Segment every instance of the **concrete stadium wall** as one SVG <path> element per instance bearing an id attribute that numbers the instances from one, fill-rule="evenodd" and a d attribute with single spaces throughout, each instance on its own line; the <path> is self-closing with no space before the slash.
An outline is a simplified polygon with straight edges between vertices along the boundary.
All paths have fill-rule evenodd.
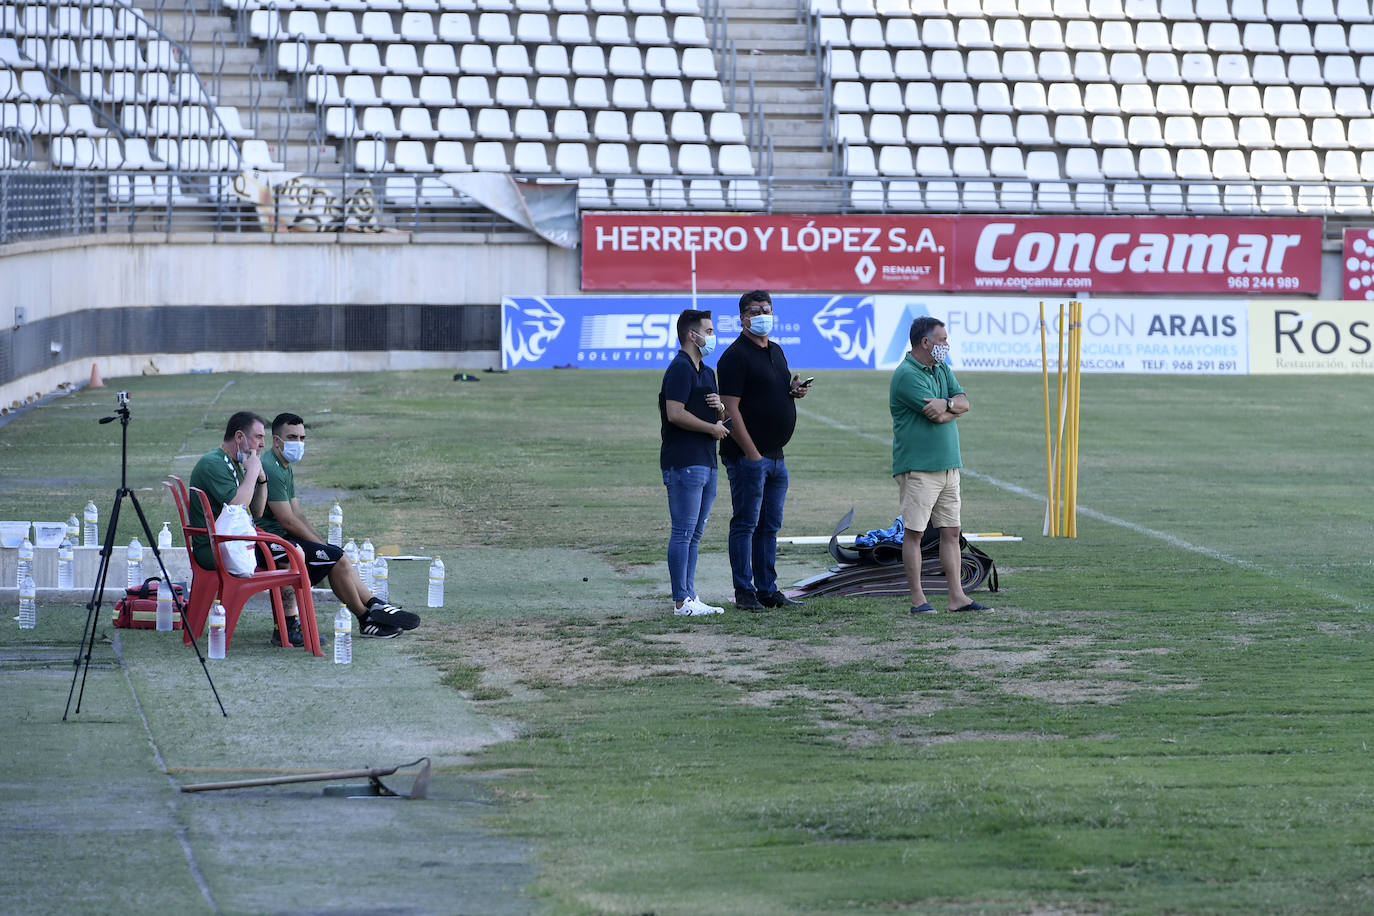
<path id="1" fill-rule="evenodd" d="M 263 235 L 189 234 L 108 235 L 17 243 L 0 248 L 0 408 L 88 379 L 93 361 L 105 377 L 200 371 L 365 371 L 422 368 L 497 368 L 500 363 L 500 300 L 506 294 L 565 294 L 579 292 L 578 252 L 556 248 L 529 234 L 475 234 L 434 236 L 338 234 Z"/>

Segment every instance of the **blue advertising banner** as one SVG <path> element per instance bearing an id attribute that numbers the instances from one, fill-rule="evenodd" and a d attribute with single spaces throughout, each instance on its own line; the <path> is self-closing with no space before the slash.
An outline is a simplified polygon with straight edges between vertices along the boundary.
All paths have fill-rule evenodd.
<path id="1" fill-rule="evenodd" d="M 635 296 L 510 296 L 502 299 L 502 364 L 505 369 L 590 368 L 649 368 L 666 366 L 677 352 L 676 319 L 682 310 L 693 307 L 691 295 Z M 874 296 L 777 294 L 773 299 L 777 326 L 771 338 L 786 349 L 789 365 L 796 369 L 876 368 L 890 341 L 875 338 Z M 741 334 L 737 295 L 698 295 L 695 308 L 711 311 L 721 351 Z"/>

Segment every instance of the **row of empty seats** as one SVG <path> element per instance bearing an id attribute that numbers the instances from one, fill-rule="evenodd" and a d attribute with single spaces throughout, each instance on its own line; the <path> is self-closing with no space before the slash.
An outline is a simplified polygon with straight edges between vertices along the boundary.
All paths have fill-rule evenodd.
<path id="1" fill-rule="evenodd" d="M 106 137 L 53 137 L 49 149 L 49 161 L 53 167 L 61 169 L 136 170 L 237 171 L 246 165 L 265 170 L 279 170 L 283 166 L 273 160 L 265 141 L 248 139 L 238 146 L 225 139 L 207 141 L 199 139 L 161 139 L 150 144 L 146 139 Z"/>
<path id="2" fill-rule="evenodd" d="M 176 71 L 181 69 L 180 55 L 173 43 L 163 39 L 144 40 L 131 38 L 104 39 L 26 38 L 19 42 L 12 38 L 0 37 L 0 62 L 14 69 L 40 69 L 46 67 L 58 70 L 126 70 L 140 72 L 150 70 Z"/>
<path id="3" fill-rule="evenodd" d="M 123 133 L 142 137 L 177 136 L 212 138 L 226 135 L 236 139 L 253 135 L 239 121 L 236 108 L 216 108 L 214 115 L 207 106 L 193 105 L 182 106 L 156 105 L 148 107 L 130 104 L 122 107 L 115 119 Z M 98 122 L 90 107 L 84 104 L 64 104 L 55 100 L 40 103 L 28 102 L 0 102 L 0 126 L 15 127 L 37 136 L 54 135 L 103 136 L 111 130 L 103 121 Z"/>
<path id="4" fill-rule="evenodd" d="M 134 8 L 115 3 L 14 5 L 0 3 L 0 33 L 17 37 L 115 38 L 147 37 L 153 34 L 152 27 Z"/>
<path id="5" fill-rule="evenodd" d="M 1284 214 L 1297 213 L 1361 215 L 1370 214 L 1370 196 L 1364 187 L 1346 185 L 1330 189 L 1324 186 L 1190 184 L 1186 185 L 1090 182 L 1074 185 L 1064 182 L 958 182 L 941 179 L 923 180 L 856 180 L 851 187 L 850 203 L 855 209 L 1011 211 L 1160 213 L 1165 214 Z"/>
<path id="6" fill-rule="evenodd" d="M 653 79 L 647 87 L 644 80 L 633 78 L 615 78 L 608 89 L 606 78 L 576 77 L 571 85 L 564 77 L 538 77 L 533 84 L 526 77 L 497 77 L 494 83 L 486 76 L 458 76 L 455 81 L 443 76 L 422 76 L 416 84 L 409 76 L 382 76 L 378 82 L 370 75 L 350 74 L 341 81 L 333 74 L 311 76 L 307 79 L 306 98 L 311 104 L 328 106 L 351 103 L 358 107 L 385 105 L 397 107 L 424 106 L 481 108 L 485 107 L 528 108 L 634 109 L 721 111 L 726 109 L 722 84 L 717 80 L 692 80 L 688 88 L 678 79 Z"/>
<path id="7" fill-rule="evenodd" d="M 757 179 L 735 179 L 724 181 L 708 178 L 660 178 L 648 181 L 638 178 L 584 178 L 578 181 L 578 202 L 585 208 L 650 208 L 666 210 L 695 209 L 720 210 L 725 209 L 758 210 L 764 207 L 763 192 Z"/>
<path id="8" fill-rule="evenodd" d="M 1374 22 L 1369 0 L 811 0 L 809 8 L 813 15 L 860 17 L 910 17 L 998 18 L 1005 17 L 1111 20 L 1179 20 L 1261 22 Z"/>
<path id="9" fill-rule="evenodd" d="M 824 69 L 834 80 L 851 79 L 886 79 L 956 81 L 1046 81 L 1111 82 L 1121 85 L 1168 82 L 1280 85 L 1312 85 L 1329 86 L 1374 84 L 1374 57 L 1363 55 L 1358 61 L 1350 55 L 1296 56 L 1284 62 L 1278 55 L 1258 55 L 1254 59 L 1215 61 L 1201 54 L 1185 68 L 1182 60 L 1171 54 L 1153 53 L 1143 58 L 1134 52 L 1116 52 L 1108 56 L 1098 52 L 1042 52 L 1036 56 L 1030 52 L 938 51 L 871 49 L 860 50 L 828 48 L 822 52 Z"/>
<path id="10" fill-rule="evenodd" d="M 1333 95 L 1329 87 L 1300 87 L 1297 93 L 1292 86 L 1240 87 L 1193 86 L 1191 90 L 1182 84 L 1118 87 L 1108 84 L 1018 82 L 1009 87 L 1004 83 L 982 83 L 975 89 L 971 83 L 947 83 L 938 87 L 932 82 L 875 81 L 867 84 L 857 81 L 835 82 L 829 101 L 837 112 L 922 113 L 1032 113 L 1206 116 L 1348 117 L 1368 117 L 1371 102 L 1370 90 L 1354 87 L 1338 87 Z"/>
<path id="11" fill-rule="evenodd" d="M 1341 151 L 1327 152 L 1323 158 L 1315 151 L 1225 151 L 1148 149 L 1137 151 L 1122 149 L 1097 150 L 1033 151 L 1027 154 L 1015 147 L 995 147 L 988 153 L 983 147 L 889 146 L 874 147 L 847 145 L 844 150 L 846 173 L 852 176 L 928 177 L 1024 179 L 1036 181 L 1122 179 L 1148 179 L 1166 181 L 1227 181 L 1366 182 L 1374 180 L 1374 151 Z"/>
<path id="12" fill-rule="evenodd" d="M 938 140 L 950 144 L 1016 145 L 1026 147 L 1059 146 L 1209 148 L 1355 150 L 1374 148 L 1374 118 L 1351 119 L 1315 118 L 1310 121 L 1302 118 L 1230 117 L 1202 117 L 1201 128 L 1192 116 L 1166 117 L 1144 116 L 1132 116 L 1129 120 L 1109 115 L 1092 116 L 1054 115 L 1053 128 L 1047 115 L 998 115 L 957 115 L 911 114 L 904 120 L 897 114 L 839 114 L 835 117 L 834 135 L 837 140 L 854 143 L 927 143 Z"/>
<path id="13" fill-rule="evenodd" d="M 336 11 L 326 13 L 322 21 L 313 10 L 295 10 L 283 16 L 272 8 L 252 11 L 247 27 L 252 36 L 266 41 L 291 40 L 349 42 L 366 41 L 378 43 L 442 41 L 457 44 L 476 41 L 494 45 L 519 42 L 533 44 L 557 42 L 564 44 L 706 46 L 709 42 L 702 16 L 676 16 L 670 27 L 666 16 L 630 17 L 610 15 L 595 16 L 595 28 L 586 14 L 559 14 L 554 25 L 546 13 L 519 14 L 514 23 L 505 13 L 478 13 L 475 30 L 469 13 L 440 13 L 437 17 L 427 12 L 403 12 L 396 21 L 390 12 L 364 12 L 356 21 L 352 12 Z"/>
<path id="14" fill-rule="evenodd" d="M 713 53 L 707 48 L 684 48 L 680 54 L 672 47 L 653 47 L 643 50 L 634 46 L 614 46 L 608 52 L 599 45 L 574 45 L 570 56 L 568 46 L 556 44 L 536 45 L 532 59 L 528 47 L 519 44 L 495 45 L 465 43 L 456 52 L 453 44 L 433 43 L 419 47 L 409 44 L 392 44 L 385 47 L 363 41 L 346 46 L 332 41 L 313 44 L 286 40 L 277 46 L 277 69 L 293 73 L 424 75 L 476 75 L 607 76 L 671 78 L 716 78 L 718 74 Z"/>
<path id="15" fill-rule="evenodd" d="M 457 12 L 537 12 L 655 15 L 663 14 L 686 15 L 699 15 L 701 11 L 698 0 L 222 0 L 223 7 L 234 12 L 249 12 L 270 7 L 281 11 L 304 10 L 322 11 Z"/>
<path id="16" fill-rule="evenodd" d="M 473 120 L 466 108 L 442 109 L 432 121 L 428 108 L 405 108 L 396 113 L 385 107 L 354 109 L 337 107 L 326 110 L 325 123 L 326 135 L 337 138 L 428 139 L 502 139 L 583 141 L 593 139 L 603 142 L 653 142 L 743 144 L 747 140 L 741 117 L 732 111 L 712 114 L 708 125 L 700 112 L 674 112 L 669 123 L 660 111 L 637 111 L 631 120 L 623 110 L 599 110 L 589 126 L 587 113 L 575 108 L 555 111 L 552 123 L 543 109 L 521 109 L 512 114 L 504 109 L 480 109 Z"/>
<path id="17" fill-rule="evenodd" d="M 584 143 L 566 142 L 556 144 L 551 158 L 549 145 L 535 141 L 516 142 L 511 150 L 501 141 L 479 141 L 471 144 L 471 160 L 467 156 L 468 146 L 460 141 L 435 141 L 431 155 L 428 143 L 417 140 L 399 140 L 392 144 L 384 140 L 361 140 L 356 143 L 353 156 L 354 167 L 366 172 L 398 171 L 419 172 L 496 171 L 529 174 L 555 174 L 567 177 L 602 175 L 700 175 L 751 176 L 755 173 L 747 146 L 721 145 L 713 162 L 711 146 L 704 144 L 682 144 L 674 151 L 666 144 L 599 143 L 593 148 Z"/>
<path id="18" fill-rule="evenodd" d="M 823 17 L 819 23 L 818 41 L 821 45 L 870 47 L 889 46 L 934 49 L 1068 50 L 1285 53 L 1290 54 L 1331 53 L 1369 53 L 1374 47 L 1374 23 L 1274 23 L 1194 22 L 1069 20 L 1066 24 L 1054 19 L 946 19 L 881 21 L 866 19 L 847 21 L 836 17 Z"/>

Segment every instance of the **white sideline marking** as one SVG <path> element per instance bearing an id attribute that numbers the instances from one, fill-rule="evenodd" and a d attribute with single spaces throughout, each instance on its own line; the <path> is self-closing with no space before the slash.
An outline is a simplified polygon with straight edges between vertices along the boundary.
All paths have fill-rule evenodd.
<path id="1" fill-rule="evenodd" d="M 1187 541 L 1174 535 L 1102 513 L 1080 505 L 1076 510 L 1084 516 L 1163 541 L 1171 546 L 1246 570 L 1260 573 L 1274 578 L 1288 580 L 1281 572 L 1223 552 Z M 798 413 L 836 429 L 850 433 L 858 437 L 891 446 L 891 437 L 868 432 L 822 415 L 797 405 Z M 1046 497 L 1027 488 L 963 467 L 960 473 L 1006 491 L 1042 503 L 1046 503 Z M 1326 598 L 1340 601 L 1361 609 L 1368 605 L 1333 592 L 1324 592 Z"/>

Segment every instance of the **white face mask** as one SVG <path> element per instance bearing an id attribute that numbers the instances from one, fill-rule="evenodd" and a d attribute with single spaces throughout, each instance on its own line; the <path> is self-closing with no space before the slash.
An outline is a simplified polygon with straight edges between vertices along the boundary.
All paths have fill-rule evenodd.
<path id="1" fill-rule="evenodd" d="M 305 443 L 301 441 L 287 441 L 283 443 L 282 452 L 284 459 L 289 463 L 294 463 L 299 461 L 303 456 L 305 449 Z"/>
<path id="2" fill-rule="evenodd" d="M 931 353 L 933 358 L 937 363 L 946 361 L 950 353 L 950 347 L 946 344 L 934 344 Z"/>
<path id="3" fill-rule="evenodd" d="M 761 314 L 752 317 L 750 320 L 750 329 L 756 336 L 766 337 L 770 334 L 774 326 L 774 316 L 770 314 Z"/>

